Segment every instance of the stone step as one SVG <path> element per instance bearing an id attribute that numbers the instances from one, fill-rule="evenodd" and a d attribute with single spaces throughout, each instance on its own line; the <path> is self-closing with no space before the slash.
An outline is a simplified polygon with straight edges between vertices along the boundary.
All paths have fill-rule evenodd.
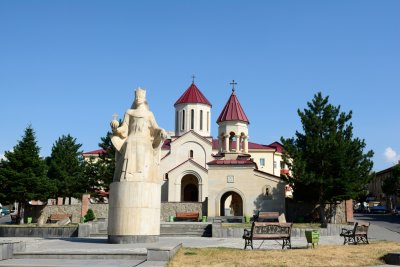
<path id="1" fill-rule="evenodd" d="M 191 236 L 206 237 L 210 237 L 211 235 L 211 224 L 203 223 L 163 223 L 165 224 L 161 224 L 161 226 L 160 230 L 161 236 Z"/>
<path id="2" fill-rule="evenodd" d="M 92 260 L 76 259 L 42 259 L 30 258 L 28 259 L 12 259 L 0 261 L 0 266 L 17 267 L 86 267 L 90 266 L 103 267 L 113 266 L 117 267 L 148 266 L 165 266 L 163 265 L 155 265 L 159 263 L 152 265 L 146 265 L 146 261 L 142 260 L 125 260 L 105 259 L 101 259 L 97 260 L 93 259 Z"/>
<path id="3" fill-rule="evenodd" d="M 174 222 L 169 223 L 162 223 L 160 227 L 160 236 L 190 236 L 207 237 L 211 237 L 212 232 L 211 231 L 211 224 L 203 223 L 192 223 Z M 100 230 L 96 233 L 93 233 L 89 236 L 94 237 L 102 237 L 107 236 L 107 230 Z"/>
<path id="4" fill-rule="evenodd" d="M 86 251 L 65 251 L 61 252 L 53 251 L 34 251 L 30 252 L 17 252 L 13 254 L 13 259 L 64 259 L 87 260 L 122 260 L 142 260 L 142 261 L 147 259 L 147 252 L 141 253 L 136 252 L 116 251 L 92 251 L 94 252 Z"/>

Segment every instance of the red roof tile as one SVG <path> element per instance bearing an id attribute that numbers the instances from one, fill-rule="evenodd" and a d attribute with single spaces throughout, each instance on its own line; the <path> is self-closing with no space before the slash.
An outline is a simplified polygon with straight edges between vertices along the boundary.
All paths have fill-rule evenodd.
<path id="1" fill-rule="evenodd" d="M 242 121 L 249 124 L 249 121 L 235 94 L 234 90 L 232 90 L 232 93 L 227 103 L 226 104 L 217 120 L 217 123 L 225 121 Z"/>
<path id="2" fill-rule="evenodd" d="M 273 149 L 278 150 L 277 147 L 270 145 L 266 145 L 249 142 L 248 143 L 248 148 L 251 149 Z M 212 147 L 215 151 L 216 150 L 219 148 L 219 140 L 217 139 L 213 139 L 212 142 Z M 236 147 L 236 141 L 233 141 L 232 147 Z M 280 152 L 279 150 L 278 152 Z"/>
<path id="3" fill-rule="evenodd" d="M 95 155 L 93 154 L 101 155 L 105 153 L 105 150 L 103 149 L 100 149 L 92 151 L 81 153 L 84 155 Z"/>
<path id="4" fill-rule="evenodd" d="M 189 87 L 183 94 L 175 103 L 174 106 L 185 103 L 199 103 L 209 105 L 210 107 L 212 106 L 210 102 L 207 99 L 201 92 L 193 82 Z"/>
<path id="5" fill-rule="evenodd" d="M 275 142 L 271 144 L 268 146 L 275 148 L 277 152 L 278 152 L 282 153 L 283 151 L 283 146 L 282 144 L 278 142 Z"/>
<path id="6" fill-rule="evenodd" d="M 209 165 L 255 165 L 255 163 L 253 161 L 249 160 L 214 160 L 207 163 Z"/>

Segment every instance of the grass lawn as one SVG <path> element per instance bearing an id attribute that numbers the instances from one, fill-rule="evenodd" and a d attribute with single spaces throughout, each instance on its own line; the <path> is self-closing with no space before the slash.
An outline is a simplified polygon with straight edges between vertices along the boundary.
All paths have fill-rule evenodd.
<path id="1" fill-rule="evenodd" d="M 400 243 L 380 241 L 374 242 L 368 245 L 321 245 L 314 249 L 301 248 L 297 248 L 289 250 L 247 250 L 228 248 L 181 248 L 169 263 L 167 267 L 200 266 L 294 266 L 298 267 L 307 266 L 367 266 L 384 264 L 383 256 L 389 252 L 396 252 L 400 251 Z"/>

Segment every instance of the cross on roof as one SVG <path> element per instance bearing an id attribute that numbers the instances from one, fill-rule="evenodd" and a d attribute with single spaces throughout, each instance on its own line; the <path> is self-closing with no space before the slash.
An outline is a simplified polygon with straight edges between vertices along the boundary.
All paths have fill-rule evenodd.
<path id="1" fill-rule="evenodd" d="M 233 80 L 232 81 L 230 84 L 232 85 L 232 92 L 236 91 L 235 90 L 234 86 L 238 84 Z"/>
<path id="2" fill-rule="evenodd" d="M 194 75 L 190 76 L 192 77 L 192 83 L 194 83 L 194 79 L 197 77 Z"/>

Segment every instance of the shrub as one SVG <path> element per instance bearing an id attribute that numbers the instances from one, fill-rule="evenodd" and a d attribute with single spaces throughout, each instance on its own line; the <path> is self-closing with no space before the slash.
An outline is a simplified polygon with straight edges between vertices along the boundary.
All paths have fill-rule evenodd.
<path id="1" fill-rule="evenodd" d="M 88 210 L 85 216 L 84 217 L 84 222 L 93 221 L 95 219 L 95 215 L 92 209 L 88 209 Z"/>

